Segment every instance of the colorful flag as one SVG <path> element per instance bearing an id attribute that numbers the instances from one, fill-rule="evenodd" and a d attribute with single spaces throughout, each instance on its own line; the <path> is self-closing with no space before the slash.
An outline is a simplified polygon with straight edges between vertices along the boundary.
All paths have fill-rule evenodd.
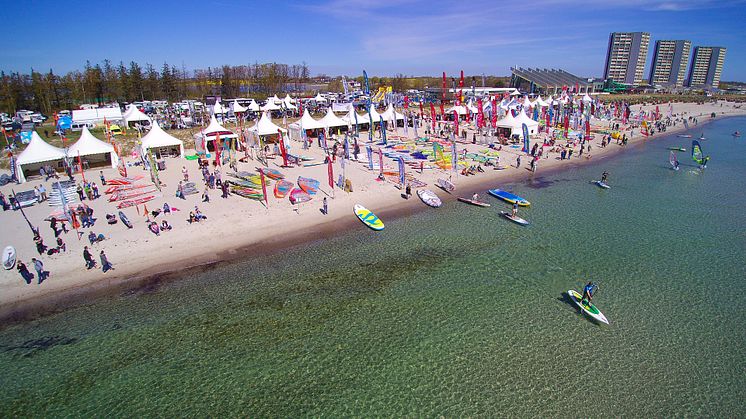
<path id="1" fill-rule="evenodd" d="M 434 105 L 431 101 L 430 106 L 431 116 L 432 122 L 431 120 L 433 133 L 434 135 L 436 128 L 436 114 Z"/>
<path id="2" fill-rule="evenodd" d="M 379 159 L 379 173 L 382 177 L 383 175 L 383 166 L 384 168 L 383 161 L 383 157 L 382 148 L 380 148 L 378 149 Z"/>
<path id="3" fill-rule="evenodd" d="M 397 157 L 399 172 L 399 181 L 402 186 L 405 184 L 405 164 L 402 158 L 401 157 Z"/>
<path id="4" fill-rule="evenodd" d="M 370 170 L 373 170 L 372 153 L 372 147 L 369 145 L 367 145 L 366 148 L 368 160 L 368 165 Z"/>
<path id="5" fill-rule="evenodd" d="M 286 149 L 283 137 L 282 132 L 278 127 L 278 135 L 279 145 L 283 161 L 283 166 L 288 166 L 288 162 Z"/>
<path id="6" fill-rule="evenodd" d="M 331 155 L 327 155 L 328 167 L 327 165 L 328 171 L 328 183 L 330 187 L 330 188 L 334 189 L 333 171 L 333 167 Z"/>
<path id="7" fill-rule="evenodd" d="M 529 153 L 530 151 L 530 145 L 529 134 L 527 125 L 524 122 L 522 125 L 522 130 L 524 146 L 524 152 Z"/>
<path id="8" fill-rule="evenodd" d="M 455 109 L 454 111 L 454 131 L 455 135 L 458 135 L 459 133 L 459 116 L 457 111 Z"/>
<path id="9" fill-rule="evenodd" d="M 220 141 L 220 136 L 218 132 L 214 141 L 215 155 L 215 163 L 216 167 L 220 167 L 221 166 L 221 162 L 220 155 L 222 151 Z M 205 151 L 207 152 L 206 148 Z"/>
<path id="10" fill-rule="evenodd" d="M 383 120 L 383 119 L 382 115 L 379 115 L 380 121 L 380 126 L 382 137 L 382 142 L 385 146 L 387 144 L 386 131 L 386 126 Z"/>
<path id="11" fill-rule="evenodd" d="M 265 201 L 265 203 L 268 207 L 268 193 L 267 195 L 265 176 L 263 170 L 260 170 L 260 176 L 262 189 Z"/>
<path id="12" fill-rule="evenodd" d="M 458 169 L 458 157 L 455 138 L 452 134 L 451 140 L 452 146 L 452 163 L 451 161 L 453 171 L 457 171 Z"/>

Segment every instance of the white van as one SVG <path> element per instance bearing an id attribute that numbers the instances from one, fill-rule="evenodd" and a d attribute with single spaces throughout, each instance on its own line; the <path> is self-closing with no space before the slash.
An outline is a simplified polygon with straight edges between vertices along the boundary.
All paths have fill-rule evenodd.
<path id="1" fill-rule="evenodd" d="M 71 131 L 82 131 L 83 128 L 86 127 L 90 130 L 90 129 L 94 128 L 94 124 L 89 122 L 83 123 L 85 122 L 73 122 L 71 125 Z"/>

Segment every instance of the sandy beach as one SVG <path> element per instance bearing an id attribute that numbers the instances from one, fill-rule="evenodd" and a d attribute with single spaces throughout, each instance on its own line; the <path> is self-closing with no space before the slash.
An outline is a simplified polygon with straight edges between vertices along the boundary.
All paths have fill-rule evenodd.
<path id="1" fill-rule="evenodd" d="M 287 199 L 270 198 L 268 208 L 263 203 L 233 195 L 223 200 L 218 189 L 210 190 L 210 203 L 202 203 L 201 194 L 188 195 L 186 200 L 177 199 L 174 194 L 184 165 L 200 191 L 204 189 L 196 161 L 166 159 L 167 168 L 159 174 L 164 185 L 162 195 L 146 204 L 150 211 L 167 204 L 180 210 L 155 218 L 159 222 L 166 219 L 174 228 L 157 236 L 148 230 L 145 216 L 132 207 L 124 210 L 135 226 L 128 230 L 121 222 L 108 226 L 104 214 L 117 212 L 116 203 L 108 202 L 101 186 L 102 198 L 86 202 L 95 212 L 97 223 L 78 240 L 74 231 L 61 235 L 67 246 L 66 253 L 40 257 L 51 276 L 39 285 L 35 280 L 27 286 L 16 269 L 0 271 L 0 319 L 7 321 L 24 320 L 86 302 L 95 297 L 147 290 L 162 281 L 176 279 L 184 269 L 208 269 L 215 264 L 253 257 L 268 257 L 284 248 L 302 243 L 322 240 L 340 231 L 356 228 L 371 234 L 353 215 L 352 206 L 359 202 L 384 219 L 428 208 L 415 195 L 407 200 L 401 198 L 401 190 L 393 182 L 377 180 L 378 171 L 369 171 L 364 163 L 351 162 L 345 171 L 353 186 L 351 194 L 337 188 L 333 193 L 327 183 L 327 165 L 280 169 L 287 179 L 294 181 L 299 175 L 321 181 L 321 191 L 309 202 L 294 207 Z M 613 141 L 605 148 L 600 147 L 601 134 L 595 134 L 591 156 L 559 161 L 558 153 L 548 153 L 541 159 L 536 174 L 527 169 L 529 160 L 525 157 L 520 169 L 514 165 L 520 149 L 505 147 L 500 152 L 500 163 L 504 170 L 487 170 L 472 176 L 465 176 L 437 169 L 410 172 L 448 204 L 460 196 L 470 196 L 474 191 L 484 194 L 487 188 L 579 164 L 593 163 L 621 152 L 626 149 Z M 29 227 L 19 211 L 7 211 L 2 214 L 2 246 L 13 245 L 19 257 L 33 271 L 30 258 L 38 257 Z M 696 117 L 699 126 L 690 125 L 690 132 L 695 138 L 705 131 L 712 112 L 719 118 L 746 114 L 746 110 L 734 107 L 732 103 L 717 102 L 700 105 L 673 103 L 674 117 Z M 46 219 L 53 210 L 46 202 L 24 209 L 31 223 L 38 227 L 46 245 L 51 246 L 55 239 Z M 88 245 L 95 257 L 104 249 L 115 270 L 104 273 L 99 269 L 86 270 L 82 254 L 84 245 Z M 683 123 L 650 137 L 641 136 L 637 128 L 626 148 L 684 130 Z M 38 177 L 23 185 L 8 184 L 0 188 L 7 197 L 12 191 L 29 190 L 44 182 Z M 450 196 L 435 186 L 435 180 L 451 176 L 457 190 Z M 205 221 L 189 225 L 186 220 L 196 205 L 209 218 Z M 323 162 L 322 151 L 315 145 L 302 153 Z M 261 163 L 251 160 L 237 165 L 240 171 L 254 171 Z M 89 245 L 87 235 L 90 230 L 107 238 L 101 243 Z M 459 151 L 476 152 L 485 149 L 484 145 L 458 144 Z M 608 122 L 594 119 L 592 129 L 608 129 Z M 326 216 L 320 210 L 323 197 L 327 197 L 329 210 Z M 102 170 L 107 179 L 119 176 L 115 169 Z M 632 111 L 655 110 L 655 105 L 635 106 Z M 129 175 L 148 174 L 141 169 L 132 167 Z M 277 168 L 282 159 L 270 159 L 270 167 Z M 335 178 L 342 172 L 338 161 L 334 164 Z M 98 182 L 97 169 L 85 173 Z M 388 170 L 396 170 L 394 162 L 386 158 Z M 543 132 L 532 139 L 532 143 L 546 137 Z M 682 139 L 687 149 L 691 140 Z M 361 160 L 366 157 L 361 143 Z M 660 104 L 663 113 L 668 104 Z M 301 143 L 292 143 L 297 151 Z M 51 181 L 44 184 L 50 190 Z M 397 134 L 405 135 L 400 127 Z"/>

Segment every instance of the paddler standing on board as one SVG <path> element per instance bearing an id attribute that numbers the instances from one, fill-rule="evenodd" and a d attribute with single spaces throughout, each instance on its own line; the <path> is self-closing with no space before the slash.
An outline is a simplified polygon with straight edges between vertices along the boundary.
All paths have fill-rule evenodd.
<path id="1" fill-rule="evenodd" d="M 587 285 L 585 286 L 583 290 L 583 294 L 581 300 L 581 304 L 585 301 L 587 300 L 588 304 L 590 304 L 593 296 L 593 294 L 598 287 L 597 285 L 592 282 L 589 281 Z"/>
<path id="2" fill-rule="evenodd" d="M 607 180 L 609 173 L 605 171 L 602 173 L 601 182 L 603 183 L 607 183 Z"/>
<path id="3" fill-rule="evenodd" d="M 512 217 L 517 217 L 518 209 L 518 203 L 517 201 L 513 203 L 512 210 Z"/>

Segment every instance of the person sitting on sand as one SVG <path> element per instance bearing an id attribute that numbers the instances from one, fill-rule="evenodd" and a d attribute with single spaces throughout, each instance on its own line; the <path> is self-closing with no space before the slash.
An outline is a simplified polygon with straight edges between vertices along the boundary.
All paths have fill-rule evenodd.
<path id="1" fill-rule="evenodd" d="M 197 206 L 195 206 L 194 215 L 195 213 L 195 218 L 199 221 L 203 219 L 207 219 L 207 217 L 201 213 L 201 212 Z"/>
<path id="2" fill-rule="evenodd" d="M 96 235 L 93 231 L 90 231 L 88 237 L 90 244 L 92 244 L 96 243 L 100 241 L 104 241 L 106 237 L 102 234 L 100 234 Z"/>
<path id="3" fill-rule="evenodd" d="M 172 229 L 172 228 L 168 223 L 166 220 L 163 220 L 160 227 L 161 231 L 168 231 Z"/>
<path id="4" fill-rule="evenodd" d="M 151 221 L 148 225 L 149 230 L 155 234 L 157 236 L 161 235 L 160 234 L 160 230 L 159 227 L 157 223 L 153 221 Z"/>
<path id="5" fill-rule="evenodd" d="M 188 217 L 188 222 L 191 224 L 195 222 L 198 222 L 193 211 L 190 211 L 189 218 Z"/>

